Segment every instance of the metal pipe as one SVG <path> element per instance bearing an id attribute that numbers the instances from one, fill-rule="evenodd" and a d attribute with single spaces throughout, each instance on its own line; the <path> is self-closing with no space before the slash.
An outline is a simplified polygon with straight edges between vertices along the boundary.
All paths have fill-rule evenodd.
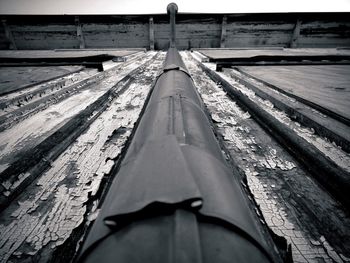
<path id="1" fill-rule="evenodd" d="M 162 72 L 158 77 L 149 100 L 115 178 L 102 205 L 101 210 L 84 244 L 80 261 L 85 263 L 96 262 L 182 262 L 229 262 L 257 262 L 261 263 L 281 262 L 269 253 L 274 250 L 263 236 L 258 219 L 251 210 L 248 199 L 245 195 L 240 182 L 240 175 L 233 172 L 228 165 L 214 134 L 202 101 L 194 86 L 192 79 L 176 47 L 170 47 L 167 53 Z M 174 3 L 168 6 L 169 13 L 175 15 L 177 7 Z M 170 45 L 176 45 L 173 40 Z"/>
<path id="2" fill-rule="evenodd" d="M 224 258 L 230 258 L 232 262 L 280 262 L 270 255 L 272 249 L 257 226 L 260 222 L 253 215 L 239 180 L 240 175 L 233 172 L 228 166 L 213 132 L 202 102 L 194 86 L 191 78 L 176 48 L 169 48 L 163 70 L 157 79 L 150 98 L 117 174 L 105 199 L 98 217 L 85 242 L 81 261 L 86 263 L 95 262 L 189 262 L 224 262 Z M 182 220 L 177 220 L 180 211 L 186 211 Z"/>
<path id="3" fill-rule="evenodd" d="M 167 13 L 169 14 L 170 18 L 170 47 L 176 47 L 176 19 L 175 17 L 178 11 L 178 6 L 174 3 L 170 3 L 167 7 Z"/>

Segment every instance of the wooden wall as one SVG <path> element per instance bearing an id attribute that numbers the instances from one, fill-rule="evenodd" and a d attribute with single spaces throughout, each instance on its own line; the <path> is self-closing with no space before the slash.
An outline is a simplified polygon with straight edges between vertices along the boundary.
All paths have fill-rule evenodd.
<path id="1" fill-rule="evenodd" d="M 350 47 L 350 13 L 296 13 L 274 14 L 180 14 L 177 17 L 176 39 L 178 48 L 182 49 L 199 48 L 213 48 L 224 47 L 229 48 L 250 47 Z M 144 48 L 167 49 L 169 41 L 169 34 L 168 15 L 83 15 L 77 16 L 71 15 L 37 16 L 10 15 L 1 17 L 0 34 L 0 49 L 51 49 L 74 48 Z"/>

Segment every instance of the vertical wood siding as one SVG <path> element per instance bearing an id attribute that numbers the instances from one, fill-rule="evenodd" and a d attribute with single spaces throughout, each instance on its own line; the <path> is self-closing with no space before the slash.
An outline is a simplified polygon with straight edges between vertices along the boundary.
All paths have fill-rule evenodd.
<path id="1" fill-rule="evenodd" d="M 225 48 L 256 47 L 289 47 L 293 38 L 293 32 L 297 21 L 301 20 L 300 33 L 295 47 L 350 47 L 350 13 L 338 13 L 298 14 L 182 14 L 177 15 L 176 41 L 179 49 L 202 48 L 219 48 L 221 43 L 222 21 L 224 15 L 227 17 L 225 41 Z M 79 19 L 84 38 L 86 48 L 150 48 L 149 15 L 132 16 L 92 15 L 80 15 Z M 75 21 L 75 16 L 25 16 L 13 15 L 11 16 L 2 16 L 10 27 L 15 42 L 18 49 L 46 49 L 79 48 L 80 42 Z M 152 15 L 154 23 L 154 43 L 155 49 L 167 49 L 169 44 L 169 33 L 168 16 L 164 15 Z M 4 28 L 0 28 L 0 49 L 9 49 L 9 43 L 4 33 Z"/>

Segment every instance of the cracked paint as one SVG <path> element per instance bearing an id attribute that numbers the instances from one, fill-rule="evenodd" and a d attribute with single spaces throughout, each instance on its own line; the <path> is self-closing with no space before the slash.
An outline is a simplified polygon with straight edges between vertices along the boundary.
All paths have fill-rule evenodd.
<path id="1" fill-rule="evenodd" d="M 5 103 L 7 107 L 0 109 L 0 116 L 18 108 L 26 104 L 31 103 L 49 93 L 53 92 L 62 88 L 70 85 L 83 79 L 88 78 L 97 73 L 97 69 L 85 69 L 79 72 L 70 74 L 66 76 L 37 85 L 4 95 L 0 97 L 0 103 Z M 19 96 L 25 96 L 26 96 L 22 99 L 9 104 L 7 101 L 16 99 Z M 39 94 L 35 95 L 31 94 L 38 90 L 43 90 Z"/>
<path id="2" fill-rule="evenodd" d="M 258 96 L 250 89 L 242 84 L 237 82 L 232 78 L 230 76 L 230 71 L 225 70 L 224 72 L 217 72 L 219 75 L 244 94 L 263 109 L 269 113 L 274 117 L 281 122 L 285 124 L 297 133 L 297 135 L 301 137 L 314 146 L 333 161 L 337 165 L 345 170 L 345 171 L 350 172 L 350 155 L 344 151 L 333 142 L 331 142 L 327 139 L 321 137 L 316 134 L 312 128 L 305 127 L 301 125 L 297 122 L 290 119 L 286 113 L 275 108 L 273 104 L 269 101 L 263 99 Z M 205 63 L 206 66 L 214 70 L 216 66 L 211 63 Z"/>
<path id="3" fill-rule="evenodd" d="M 0 242 L 0 262 L 15 262 L 27 257 L 32 257 L 38 254 L 53 253 L 54 249 L 65 242 L 75 228 L 82 224 L 86 214 L 90 221 L 97 217 L 96 202 L 91 211 L 87 211 L 85 204 L 90 197 L 95 195 L 99 188 L 103 177 L 108 176 L 138 118 L 146 98 L 150 90 L 152 81 L 156 76 L 161 64 L 164 53 L 140 74 L 147 75 L 147 78 L 136 78 L 122 94 L 111 102 L 109 107 L 91 124 L 89 128 L 52 163 L 52 167 L 47 171 L 22 193 L 18 199 L 14 202 L 0 215 L 0 231 L 2 235 Z M 114 132 L 122 129 L 124 132 Z M 132 103 L 133 107 L 129 107 Z"/>
<path id="4" fill-rule="evenodd" d="M 110 89 L 120 80 L 133 70 L 153 57 L 155 53 L 150 52 L 142 59 L 128 64 L 121 68 L 119 67 L 109 73 L 107 78 L 106 78 L 87 89 L 80 92 L 68 98 L 57 104 L 52 105 L 48 108 L 35 114 L 12 127 L 0 133 L 0 148 L 2 149 L 0 152 L 0 168 L 4 169 L 17 159 L 20 153 L 35 146 L 52 134 L 66 123 L 72 117 L 82 111 Z"/>
<path id="5" fill-rule="evenodd" d="M 193 78 L 196 86 L 217 127 L 217 132 L 222 135 L 225 147 L 228 149 L 233 160 L 246 175 L 249 188 L 259 206 L 267 225 L 278 235 L 285 237 L 292 246 L 294 262 L 348 262 L 348 257 L 350 244 L 346 240 L 350 239 L 350 222 L 345 213 L 333 199 L 315 182 L 306 173 L 293 158 L 265 133 L 260 126 L 230 98 L 226 94 L 224 90 L 218 86 L 205 75 L 187 53 L 182 53 L 185 63 Z M 252 91 L 245 89 L 245 94 L 251 97 L 256 97 Z M 264 108 L 273 108 L 272 103 L 263 102 Z M 333 241 L 326 240 L 325 236 Z M 226 80 L 230 79 L 226 75 Z"/>

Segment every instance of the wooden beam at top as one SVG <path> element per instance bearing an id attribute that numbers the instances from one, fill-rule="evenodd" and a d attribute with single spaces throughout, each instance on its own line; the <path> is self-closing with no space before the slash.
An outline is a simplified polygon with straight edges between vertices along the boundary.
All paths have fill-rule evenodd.
<path id="1" fill-rule="evenodd" d="M 79 47 L 80 49 L 84 49 L 85 47 L 85 42 L 83 33 L 82 28 L 80 21 L 79 16 L 75 16 L 75 23 L 77 27 L 77 37 L 79 41 Z"/>
<path id="2" fill-rule="evenodd" d="M 6 39 L 8 40 L 9 44 L 9 49 L 16 50 L 17 50 L 17 47 L 14 39 L 10 28 L 7 24 L 7 23 L 6 19 L 3 19 L 2 22 L 4 28 Z"/>
<path id="3" fill-rule="evenodd" d="M 154 50 L 155 41 L 154 40 L 154 23 L 152 15 L 150 18 L 149 16 L 149 46 L 150 50 Z"/>
<path id="4" fill-rule="evenodd" d="M 291 41 L 290 43 L 290 47 L 292 48 L 296 48 L 298 45 L 298 39 L 300 34 L 300 30 L 302 21 L 299 18 L 296 22 L 293 32 Z"/>
<path id="5" fill-rule="evenodd" d="M 226 36 L 227 20 L 227 16 L 224 15 L 222 19 L 222 24 L 221 37 L 220 46 L 221 48 L 225 48 Z"/>

